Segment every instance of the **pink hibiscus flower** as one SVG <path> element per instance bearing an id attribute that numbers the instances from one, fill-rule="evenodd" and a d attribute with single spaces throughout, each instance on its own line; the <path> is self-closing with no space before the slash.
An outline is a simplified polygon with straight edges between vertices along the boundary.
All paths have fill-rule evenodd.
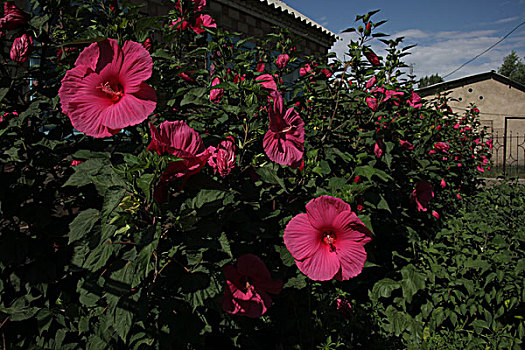
<path id="1" fill-rule="evenodd" d="M 379 57 L 370 49 L 366 49 L 368 50 L 365 50 L 364 54 L 368 61 L 374 66 L 378 66 L 381 64 L 380 61 Z"/>
<path id="2" fill-rule="evenodd" d="M 235 153 L 235 142 L 233 137 L 229 136 L 226 140 L 222 141 L 216 148 L 212 146 L 208 147 L 208 151 L 210 154 L 210 158 L 208 158 L 208 164 L 215 170 L 213 171 L 218 171 L 220 176 L 224 178 L 228 175 L 235 166 L 236 162 Z"/>
<path id="3" fill-rule="evenodd" d="M 441 142 L 434 143 L 434 148 L 440 150 L 445 153 L 448 153 L 449 148 L 450 150 L 450 145 L 448 143 L 439 141 Z"/>
<path id="4" fill-rule="evenodd" d="M 440 184 L 441 188 L 445 188 L 446 187 L 446 183 L 444 179 L 441 179 L 441 180 Z"/>
<path id="5" fill-rule="evenodd" d="M 376 98 L 372 97 L 366 97 L 365 101 L 369 108 L 373 111 L 377 111 L 378 109 L 378 102 Z"/>
<path id="6" fill-rule="evenodd" d="M 23 35 L 15 39 L 12 45 L 10 52 L 10 57 L 13 61 L 21 64 L 25 62 L 29 56 L 31 50 L 33 46 L 33 38 L 24 33 Z"/>
<path id="7" fill-rule="evenodd" d="M 18 28 L 27 25 L 29 17 L 25 12 L 17 8 L 14 1 L 5 1 L 4 4 L 4 16 L 0 20 L 0 30 L 10 30 Z"/>
<path id="8" fill-rule="evenodd" d="M 385 145 L 382 141 L 381 139 L 378 139 L 375 144 L 374 147 L 374 154 L 375 154 L 377 158 L 381 158 L 385 150 Z"/>
<path id="9" fill-rule="evenodd" d="M 161 175 L 161 181 L 169 181 L 173 179 L 191 175 L 199 172 L 208 160 L 209 154 L 205 148 L 202 140 L 199 134 L 192 128 L 182 121 L 166 121 L 160 124 L 160 132 L 154 125 L 150 123 L 152 140 L 147 149 L 147 150 L 156 152 L 160 155 L 165 154 L 171 154 L 183 160 L 169 163 L 167 170 Z"/>
<path id="10" fill-rule="evenodd" d="M 413 144 L 409 143 L 411 142 L 405 141 L 400 139 L 400 144 L 403 148 L 411 150 L 414 148 Z"/>
<path id="11" fill-rule="evenodd" d="M 377 80 L 378 79 L 374 76 L 368 80 L 366 84 L 366 89 L 370 89 L 376 84 Z"/>
<path id="12" fill-rule="evenodd" d="M 290 58 L 288 54 L 282 54 L 280 55 L 279 55 L 276 61 L 276 66 L 280 69 L 284 69 L 288 63 Z"/>
<path id="13" fill-rule="evenodd" d="M 262 260 L 258 257 L 252 254 L 246 254 L 239 257 L 236 267 L 229 265 L 223 266 L 223 271 L 225 275 L 227 284 L 222 302 L 223 310 L 229 314 L 246 316 L 252 318 L 256 318 L 266 313 L 267 309 L 271 306 L 272 300 L 269 294 L 279 294 L 284 284 L 279 280 L 272 280 L 270 273 Z"/>
<path id="14" fill-rule="evenodd" d="M 219 103 L 222 98 L 224 94 L 224 89 L 211 89 L 210 94 L 210 101 L 215 103 Z M 214 78 L 211 85 L 212 87 L 221 83 L 220 78 L 216 77 L 217 78 Z"/>
<path id="15" fill-rule="evenodd" d="M 440 217 L 439 213 L 437 211 L 433 210 L 432 212 L 432 216 L 436 218 L 437 219 L 441 218 Z"/>
<path id="16" fill-rule="evenodd" d="M 421 108 L 422 104 L 421 102 L 420 104 L 421 98 L 416 92 L 412 91 L 411 97 L 407 102 L 409 105 L 415 109 Z"/>
<path id="17" fill-rule="evenodd" d="M 272 75 L 268 74 L 264 74 L 259 76 L 255 79 L 264 89 L 271 91 L 277 91 L 277 86 Z"/>
<path id="18" fill-rule="evenodd" d="M 217 26 L 213 19 L 209 15 L 205 14 L 207 15 L 200 14 L 196 19 L 195 21 L 195 25 L 191 26 L 195 33 L 200 34 L 204 32 L 205 32 L 205 28 L 216 28 Z"/>
<path id="19" fill-rule="evenodd" d="M 306 75 L 312 70 L 310 65 L 308 63 L 306 64 L 305 65 L 305 66 L 300 68 L 300 76 L 304 76 Z"/>
<path id="20" fill-rule="evenodd" d="M 157 97 L 155 90 L 143 82 L 151 76 L 153 64 L 151 56 L 140 43 L 126 41 L 121 49 L 116 40 L 107 39 L 93 44 L 83 50 L 75 62 L 75 67 L 67 72 L 63 79 L 59 92 L 63 113 L 67 115 L 76 129 L 90 136 L 101 138 L 114 135 L 123 128 L 141 123 L 155 110 Z"/>
<path id="21" fill-rule="evenodd" d="M 299 270 L 313 280 L 321 281 L 334 279 L 341 280 L 347 280 L 360 274 L 364 266 L 367 254 L 363 246 L 371 240 L 371 233 L 351 209 L 350 205 L 338 198 L 325 195 L 310 201 L 306 206 L 306 213 L 299 214 L 290 220 L 285 229 L 283 238 L 286 246 L 294 258 Z"/>
<path id="22" fill-rule="evenodd" d="M 416 200 L 417 210 L 420 211 L 427 211 L 428 206 L 428 202 L 434 197 L 434 193 L 433 188 L 431 184 L 425 181 L 419 181 L 416 185 L 414 190 L 412 194 L 412 201 Z"/>
<path id="23" fill-rule="evenodd" d="M 265 135 L 263 141 L 264 150 L 268 157 L 279 164 L 291 166 L 293 168 L 297 167 L 301 162 L 304 151 L 304 122 L 294 108 L 290 108 L 283 114 L 284 109 L 281 95 L 277 93 L 273 94 L 274 100 L 274 105 L 269 107 L 269 129 Z"/>

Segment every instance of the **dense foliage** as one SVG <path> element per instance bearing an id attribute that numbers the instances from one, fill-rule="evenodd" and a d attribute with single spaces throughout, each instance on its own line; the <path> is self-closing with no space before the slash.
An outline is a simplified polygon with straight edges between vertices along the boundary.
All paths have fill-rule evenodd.
<path id="1" fill-rule="evenodd" d="M 419 81 L 418 88 L 421 88 L 439 83 L 444 81 L 444 79 L 440 76 L 437 74 L 433 74 L 431 75 L 422 77 Z"/>
<path id="2" fill-rule="evenodd" d="M 379 57 L 370 49 L 370 39 L 386 37 L 375 29 L 385 22 L 372 22 L 372 13 L 357 17 L 356 40 L 349 42 L 348 62 L 296 55 L 293 37 L 277 31 L 262 39 L 233 37 L 215 28 L 201 1 L 177 1 L 169 17 L 144 17 L 136 6 L 109 1 L 79 1 L 74 7 L 62 0 L 34 1 L 30 15 L 18 14 L 16 28 L 4 28 L 0 86 L 1 134 L 0 332 L 4 348 L 102 349 L 177 348 L 398 348 L 406 346 L 464 344 L 472 338 L 504 347 L 523 338 L 523 322 L 517 318 L 523 305 L 523 271 L 511 263 L 522 256 L 520 235 L 504 236 L 505 228 L 483 225 L 462 212 L 456 221 L 442 229 L 442 220 L 456 216 L 464 201 L 478 191 L 477 175 L 488 168 L 491 142 L 483 140 L 475 106 L 461 117 L 452 113 L 445 98 L 426 103 L 413 92 L 413 81 L 403 79 L 402 60 L 410 48 L 399 48 L 401 39 L 379 39 L 386 45 L 387 57 Z M 313 198 L 352 221 L 337 232 L 320 229 L 324 246 L 334 252 L 344 246 L 333 235 L 351 234 L 361 244 L 351 252 L 368 262 L 347 273 L 347 258 L 324 278 L 319 276 L 282 236 L 296 234 L 289 223 L 311 215 Z M 8 50 L 23 33 L 32 47 Z M 132 98 L 133 116 L 113 109 Z M 500 248 L 515 247 L 509 254 L 488 254 Z M 515 195 L 511 214 L 524 208 Z M 304 230 L 319 229 L 313 220 Z M 115 61 L 125 68 L 114 70 Z"/>
<path id="3" fill-rule="evenodd" d="M 514 50 L 510 54 L 504 57 L 501 67 L 500 66 L 497 72 L 517 82 L 525 85 L 525 64 L 516 53 Z"/>

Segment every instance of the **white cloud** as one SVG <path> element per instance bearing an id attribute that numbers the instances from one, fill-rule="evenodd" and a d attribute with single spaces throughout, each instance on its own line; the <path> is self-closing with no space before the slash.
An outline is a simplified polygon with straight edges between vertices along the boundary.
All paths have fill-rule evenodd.
<path id="1" fill-rule="evenodd" d="M 404 57 L 405 63 L 414 65 L 414 74 L 419 78 L 436 73 L 440 75 L 445 76 L 495 43 L 501 38 L 496 30 L 480 30 L 468 32 L 443 31 L 434 33 L 426 32 L 416 29 L 410 29 L 395 34 L 391 37 L 405 36 L 404 45 L 415 44 L 418 45 L 410 50 L 411 54 Z M 450 80 L 470 75 L 497 69 L 501 66 L 504 57 L 508 55 L 514 49 L 520 57 L 525 57 L 525 31 L 515 33 L 489 51 L 445 79 Z M 334 45 L 331 50 L 337 53 L 339 59 L 343 58 L 342 54 L 347 51 L 347 45 L 350 39 L 355 37 L 356 33 L 344 33 L 340 34 L 345 40 Z M 372 47 L 378 55 L 385 55 L 384 45 L 380 42 L 374 40 Z"/>
<path id="2" fill-rule="evenodd" d="M 520 18 L 517 16 L 513 16 L 515 17 L 510 17 L 501 19 L 494 22 L 494 24 L 501 24 L 515 21 L 516 20 Z"/>

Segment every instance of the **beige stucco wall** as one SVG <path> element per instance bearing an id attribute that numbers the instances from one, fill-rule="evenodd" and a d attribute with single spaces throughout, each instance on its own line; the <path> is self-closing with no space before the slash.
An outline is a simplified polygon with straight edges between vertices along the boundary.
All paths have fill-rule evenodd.
<path id="1" fill-rule="evenodd" d="M 503 136 L 505 117 L 525 117 L 525 92 L 522 91 L 493 79 L 488 79 L 482 81 L 470 83 L 447 91 L 451 91 L 450 97 L 456 100 L 449 103 L 454 111 L 462 114 L 469 106 L 471 102 L 476 105 L 480 111 L 480 120 L 483 125 L 492 125 L 493 132 Z M 525 119 L 518 121 L 509 121 L 508 128 L 514 133 L 519 132 L 522 136 L 525 132 Z"/>

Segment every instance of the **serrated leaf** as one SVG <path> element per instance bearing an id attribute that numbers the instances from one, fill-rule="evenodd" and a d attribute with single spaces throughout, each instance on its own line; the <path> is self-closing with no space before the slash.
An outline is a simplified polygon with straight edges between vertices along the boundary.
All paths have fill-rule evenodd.
<path id="1" fill-rule="evenodd" d="M 278 175 L 276 170 L 272 168 L 268 167 L 261 167 L 256 170 L 256 173 L 260 176 L 262 181 L 271 184 L 277 184 L 281 186 L 285 191 L 286 189 L 284 182 Z"/>
<path id="2" fill-rule="evenodd" d="M 88 209 L 79 213 L 75 219 L 69 224 L 69 239 L 68 244 L 70 244 L 81 239 L 90 232 L 93 227 L 100 217 L 100 212 L 95 209 Z"/>

